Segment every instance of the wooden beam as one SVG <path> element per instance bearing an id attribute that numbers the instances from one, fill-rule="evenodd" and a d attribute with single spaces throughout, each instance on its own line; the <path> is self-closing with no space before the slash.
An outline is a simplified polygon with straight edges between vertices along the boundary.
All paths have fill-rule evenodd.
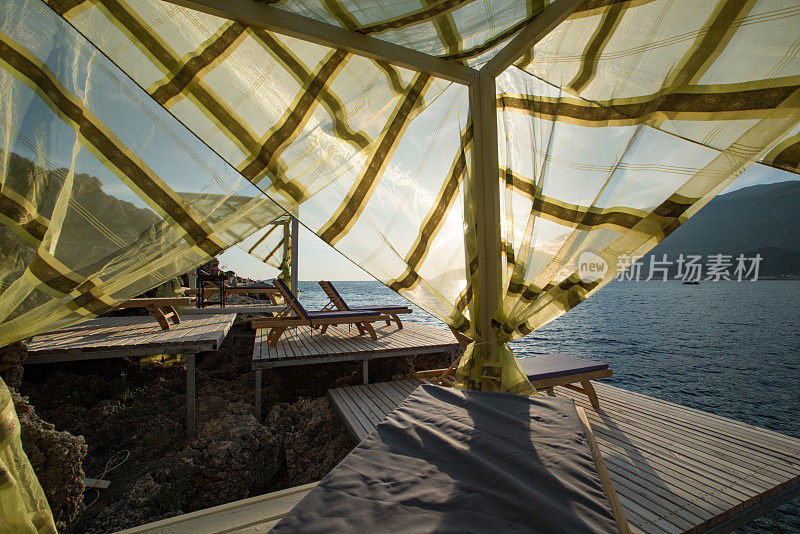
<path id="1" fill-rule="evenodd" d="M 291 251 L 291 225 L 292 217 L 283 224 L 283 266 L 289 257 L 289 265 L 290 277 L 289 282 L 291 288 L 291 277 L 292 275 L 290 249 Z"/>
<path id="2" fill-rule="evenodd" d="M 290 256 L 291 260 L 290 269 L 290 287 L 292 292 L 299 297 L 299 223 L 297 218 L 292 217 L 291 222 L 291 239 Z"/>
<path id="3" fill-rule="evenodd" d="M 586 0 L 556 0 L 531 20 L 529 24 L 518 33 L 510 42 L 485 64 L 481 71 L 485 71 L 490 77 L 497 77 L 510 66 L 526 51 L 530 49 L 577 9 Z"/>
<path id="4" fill-rule="evenodd" d="M 499 161 L 495 78 L 507 68 L 526 50 L 533 46 L 586 0 L 557 0 L 537 16 L 483 67 L 474 81 L 469 87 L 469 101 L 474 130 L 473 151 L 473 160 L 478 263 L 478 284 L 477 291 L 480 301 L 477 319 L 479 323 L 483 342 L 494 350 L 496 340 L 491 324 L 499 303 L 502 280 L 500 262 L 501 244 L 499 190 Z"/>
<path id="5" fill-rule="evenodd" d="M 581 421 L 596 467 L 597 472 L 616 521 L 619 527 L 621 534 L 631 534 L 631 531 L 608 470 L 605 463 L 585 411 L 582 407 L 576 405 L 576 410 Z"/>
<path id="6" fill-rule="evenodd" d="M 254 361 L 251 365 L 251 369 L 270 369 L 280 367 L 287 367 L 334 363 L 343 362 L 356 362 L 371 359 L 375 359 L 399 357 L 407 357 L 425 354 L 438 354 L 447 352 L 447 347 L 435 346 L 423 346 L 418 347 L 395 349 L 382 349 L 373 353 L 356 352 L 342 355 L 337 354 L 333 354 L 316 357 L 311 357 L 275 359 L 263 359 Z M 268 345 L 265 337 L 264 346 Z"/>
<path id="7" fill-rule="evenodd" d="M 477 234 L 478 274 L 478 283 L 477 292 L 480 300 L 478 321 L 480 326 L 482 342 L 488 343 L 491 352 L 495 348 L 495 337 L 491 323 L 499 302 L 501 278 L 500 267 L 500 238 L 499 165 L 495 79 L 481 69 L 477 79 L 469 88 L 469 100 L 474 129 L 473 146 L 473 179 Z"/>
<path id="8" fill-rule="evenodd" d="M 346 50 L 357 55 L 381 61 L 465 85 L 470 85 L 476 74 L 475 70 L 457 62 L 435 57 L 424 53 L 310 18 L 254 0 L 166 0 L 172 3 L 217 16 L 237 21 L 250 26 L 267 30 L 329 47 Z"/>
<path id="9" fill-rule="evenodd" d="M 214 532 L 267 532 L 314 488 L 317 482 L 311 483 L 228 503 L 214 507 L 179 515 L 119 532 L 119 534 L 198 534 Z"/>
<path id="10" fill-rule="evenodd" d="M 85 352 L 31 354 L 26 357 L 24 361 L 25 365 L 45 364 L 103 359 L 124 358 L 147 356 L 155 356 L 165 354 L 174 355 L 185 354 L 188 348 L 193 351 L 204 352 L 217 350 L 217 346 L 202 342 L 206 344 L 194 344 L 190 346 L 177 345 L 172 347 L 160 345 L 152 347 L 109 350 L 101 350 Z"/>
<path id="11" fill-rule="evenodd" d="M 703 531 L 710 534 L 724 534 L 732 532 L 744 526 L 774 509 L 799 497 L 800 497 L 800 484 L 789 486 L 775 494 L 753 505 L 714 525 Z"/>

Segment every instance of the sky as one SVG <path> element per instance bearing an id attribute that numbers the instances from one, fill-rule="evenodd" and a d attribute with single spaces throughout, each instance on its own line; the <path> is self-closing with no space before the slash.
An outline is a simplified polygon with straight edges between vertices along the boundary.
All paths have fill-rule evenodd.
<path id="1" fill-rule="evenodd" d="M 302 225 L 299 240 L 299 280 L 304 281 L 331 280 L 335 281 L 374 280 L 371 276 L 361 269 Z M 234 270 L 238 275 L 256 280 L 273 278 L 277 271 L 251 256 L 237 247 L 232 247 L 219 256 L 221 268 Z"/>
<path id="2" fill-rule="evenodd" d="M 351 281 L 374 280 L 371 276 L 301 225 L 299 244 L 299 280 L 304 281 L 315 281 L 323 279 L 337 281 L 342 280 Z M 257 280 L 273 278 L 277 272 L 237 247 L 233 247 L 218 257 L 222 266 L 235 271 L 239 275 Z M 799 176 L 761 165 L 753 165 L 725 189 L 723 194 L 754 185 L 774 183 L 790 180 L 798 180 Z"/>

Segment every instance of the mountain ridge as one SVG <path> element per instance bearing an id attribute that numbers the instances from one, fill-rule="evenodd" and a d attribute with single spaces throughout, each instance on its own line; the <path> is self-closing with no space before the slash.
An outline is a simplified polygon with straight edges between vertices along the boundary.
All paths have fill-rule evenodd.
<path id="1" fill-rule="evenodd" d="M 680 254 L 708 256 L 718 254 L 737 256 L 743 254 L 749 258 L 759 253 L 762 257 L 760 274 L 767 277 L 800 277 L 800 181 L 791 180 L 772 184 L 753 185 L 715 197 L 694 216 L 681 226 L 645 256 L 645 261 L 649 263 L 649 256 L 668 256 L 668 260 L 676 260 Z"/>

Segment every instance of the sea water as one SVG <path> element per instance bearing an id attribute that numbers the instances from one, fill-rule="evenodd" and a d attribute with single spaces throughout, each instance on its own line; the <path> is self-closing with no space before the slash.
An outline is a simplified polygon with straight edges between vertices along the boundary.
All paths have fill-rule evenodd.
<path id="1" fill-rule="evenodd" d="M 609 384 L 800 438 L 800 281 L 704 282 L 699 285 L 683 285 L 679 282 L 657 282 L 615 281 L 568 313 L 511 345 L 517 356 L 533 356 L 559 352 L 605 361 L 614 369 L 614 377 L 603 381 Z M 350 306 L 381 304 L 409 304 L 405 299 L 377 282 L 336 282 L 336 287 Z M 800 532 L 800 498 L 753 522 L 739 532 Z M 300 282 L 301 299 L 309 309 L 318 309 L 328 301 L 316 282 Z M 444 327 L 442 322 L 412 305 L 414 313 L 403 316 L 404 320 Z"/>

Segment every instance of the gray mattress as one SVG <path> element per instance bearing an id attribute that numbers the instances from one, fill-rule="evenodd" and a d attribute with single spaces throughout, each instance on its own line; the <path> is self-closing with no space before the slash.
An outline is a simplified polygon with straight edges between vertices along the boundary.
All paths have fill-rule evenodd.
<path id="1" fill-rule="evenodd" d="M 325 533 L 330 532 L 383 533 L 447 532 L 550 533 L 619 532 L 594 464 L 591 452 L 572 399 L 469 391 L 422 385 L 382 422 L 275 527 L 273 532 Z"/>

